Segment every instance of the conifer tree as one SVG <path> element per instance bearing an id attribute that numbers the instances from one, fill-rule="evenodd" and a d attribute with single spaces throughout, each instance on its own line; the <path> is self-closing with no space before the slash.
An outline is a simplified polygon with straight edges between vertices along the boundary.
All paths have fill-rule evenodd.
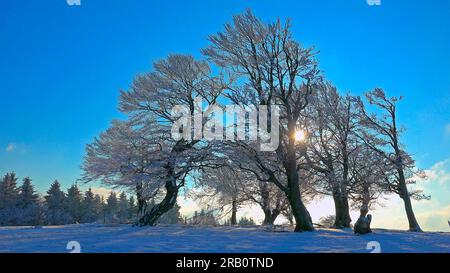
<path id="1" fill-rule="evenodd" d="M 118 202 L 117 197 L 115 192 L 111 192 L 106 201 L 106 205 L 104 207 L 105 218 L 106 222 L 113 223 L 115 223 L 119 221 L 118 216 L 117 218 L 118 208 Z"/>
<path id="2" fill-rule="evenodd" d="M 126 223 L 130 220 L 129 217 L 129 202 L 125 193 L 123 192 L 122 192 L 119 197 L 118 206 L 118 213 L 117 211 L 118 218 L 121 223 Z"/>
<path id="3" fill-rule="evenodd" d="M 20 219 L 18 210 L 17 206 L 19 197 L 19 190 L 17 187 L 17 179 L 14 172 L 5 174 L 3 179 L 0 183 L 0 225 L 16 225 L 20 224 Z"/>
<path id="4" fill-rule="evenodd" d="M 82 218 L 83 211 L 82 210 L 82 205 L 83 197 L 81 192 L 76 184 L 73 184 L 68 190 L 67 195 L 67 199 L 66 203 L 67 207 L 67 211 L 71 217 L 73 223 L 80 223 Z"/>
<path id="5" fill-rule="evenodd" d="M 84 196 L 82 203 L 82 215 L 81 222 L 86 223 L 90 223 L 94 222 L 98 220 L 99 214 L 99 206 L 95 196 L 90 187 L 85 193 Z"/>
<path id="6" fill-rule="evenodd" d="M 23 179 L 23 183 L 20 188 L 20 192 L 18 198 L 18 205 L 20 221 L 19 221 L 21 225 L 39 225 L 41 222 L 42 214 L 42 210 L 41 205 L 39 202 L 39 195 L 35 191 L 30 178 L 28 177 Z"/>
<path id="7" fill-rule="evenodd" d="M 54 225 L 67 224 L 71 222 L 71 218 L 66 209 L 66 197 L 65 193 L 61 189 L 61 185 L 56 179 L 51 185 L 49 190 L 47 191 L 47 195 L 45 196 L 46 210 L 46 223 L 49 225 Z"/>

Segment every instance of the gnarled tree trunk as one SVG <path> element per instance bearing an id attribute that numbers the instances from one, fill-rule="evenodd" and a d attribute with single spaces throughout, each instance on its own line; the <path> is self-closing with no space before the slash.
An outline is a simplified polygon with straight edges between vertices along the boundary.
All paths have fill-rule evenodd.
<path id="1" fill-rule="evenodd" d="M 286 170 L 287 180 L 287 190 L 286 194 L 292 210 L 293 215 L 295 219 L 295 232 L 309 231 L 313 231 L 314 229 L 311 217 L 307 209 L 302 200 L 300 190 L 299 180 L 299 176 L 297 168 L 297 159 L 295 143 L 295 139 L 291 133 L 292 136 L 290 137 L 286 161 L 285 160 L 284 165 Z M 290 131 L 295 133 L 295 127 L 290 123 Z"/>
<path id="2" fill-rule="evenodd" d="M 300 190 L 299 186 L 298 177 L 298 173 L 295 167 L 294 169 L 288 170 L 288 188 L 289 192 L 287 197 L 291 206 L 293 215 L 295 219 L 295 232 L 309 231 L 313 231 L 314 229 L 311 217 L 308 211 L 301 198 Z"/>
<path id="3" fill-rule="evenodd" d="M 145 213 L 139 220 L 139 225 L 144 226 L 148 225 L 151 226 L 155 225 L 157 221 L 162 215 L 168 211 L 173 208 L 176 203 L 178 192 L 178 188 L 175 183 L 175 181 L 167 181 L 165 185 L 166 193 L 165 197 L 160 203 L 153 206 L 151 210 Z"/>
<path id="4" fill-rule="evenodd" d="M 139 225 L 142 226 L 147 226 L 145 225 L 154 226 L 157 222 L 157 221 L 162 215 L 168 211 L 173 208 L 176 203 L 179 189 L 176 183 L 176 179 L 175 177 L 173 164 L 169 163 L 166 167 L 167 171 L 167 179 L 165 184 L 166 193 L 164 199 L 160 203 L 153 206 L 151 210 L 145 213 L 139 220 Z"/>
<path id="5" fill-rule="evenodd" d="M 345 228 L 350 227 L 351 219 L 350 215 L 350 211 L 348 199 L 346 196 L 338 192 L 333 192 L 333 198 L 335 206 L 335 220 L 334 227 L 339 228 Z"/>

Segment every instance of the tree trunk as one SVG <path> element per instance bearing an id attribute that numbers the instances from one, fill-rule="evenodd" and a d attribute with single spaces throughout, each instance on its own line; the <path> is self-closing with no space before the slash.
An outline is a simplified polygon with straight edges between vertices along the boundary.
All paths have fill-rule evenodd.
<path id="1" fill-rule="evenodd" d="M 270 196 L 270 192 L 268 186 L 266 182 L 261 182 L 260 186 L 261 194 L 262 204 L 260 204 L 262 209 L 264 213 L 264 216 L 263 225 L 273 225 L 275 219 L 278 215 L 277 214 L 274 218 L 273 210 L 271 208 Z"/>
<path id="2" fill-rule="evenodd" d="M 409 231 L 418 232 L 422 232 L 422 229 L 420 227 L 413 210 L 411 202 L 411 198 L 409 195 L 408 188 L 406 185 L 405 173 L 403 171 L 403 167 L 398 167 L 397 165 L 398 179 L 398 185 L 400 192 L 400 196 L 405 204 L 406 217 L 407 216 L 408 217 Z M 401 158 L 400 153 L 396 147 L 396 153 L 398 154 L 397 158 Z"/>
<path id="3" fill-rule="evenodd" d="M 293 214 L 295 221 L 295 232 L 309 231 L 313 231 L 314 229 L 313 225 L 312 220 L 308 211 L 299 196 L 297 198 L 295 194 L 291 194 L 288 198 L 289 198 L 289 202 L 292 208 Z"/>
<path id="4" fill-rule="evenodd" d="M 147 207 L 147 202 L 145 199 L 145 198 L 142 193 L 142 184 L 140 183 L 139 182 L 136 186 L 136 194 L 138 207 L 137 216 L 136 214 L 137 222 L 137 226 L 139 223 L 139 221 L 141 217 L 145 214 Z"/>
<path id="5" fill-rule="evenodd" d="M 335 220 L 334 227 L 339 228 L 346 228 L 350 227 L 351 219 L 350 215 L 349 208 L 348 198 L 339 193 L 333 192 L 333 196 L 335 207 Z"/>
<path id="6" fill-rule="evenodd" d="M 232 211 L 230 223 L 232 225 L 237 225 L 237 202 L 238 201 L 234 200 L 232 202 Z"/>
<path id="7" fill-rule="evenodd" d="M 422 232 L 422 230 L 419 225 L 416 218 L 413 210 L 411 201 L 410 196 L 407 189 L 405 178 L 403 172 L 403 170 L 399 170 L 399 187 L 401 192 L 401 196 L 399 196 L 403 199 L 406 213 L 409 225 L 409 231 L 416 232 Z"/>
<path id="8" fill-rule="evenodd" d="M 419 225 L 414 214 L 409 193 L 407 187 L 406 180 L 402 163 L 402 158 L 401 151 L 399 147 L 397 139 L 397 133 L 395 135 L 394 148 L 397 160 L 397 167 L 396 165 L 398 176 L 398 188 L 400 192 L 400 197 L 403 199 L 408 220 L 409 226 L 409 231 L 416 232 L 423 232 Z M 395 122 L 395 115 L 393 119 Z M 394 128 L 396 128 L 395 125 L 394 123 Z M 396 129 L 395 132 L 396 133 Z"/>
<path id="9" fill-rule="evenodd" d="M 274 221 L 273 217 L 272 216 L 272 211 L 269 209 L 263 209 L 264 215 L 263 225 L 273 225 Z"/>
<path id="10" fill-rule="evenodd" d="M 287 177 L 287 197 L 291 206 L 293 215 L 295 219 L 295 232 L 309 231 L 313 231 L 314 229 L 311 217 L 308 211 L 301 198 L 299 183 L 299 176 L 297 168 L 297 164 L 295 143 L 295 139 L 292 137 L 289 144 L 287 158 L 285 165 Z M 295 132 L 295 129 L 289 131 Z"/>
<path id="11" fill-rule="evenodd" d="M 178 193 L 178 189 L 176 185 L 174 179 L 166 182 L 165 186 L 166 190 L 166 194 L 164 198 L 161 203 L 157 204 L 151 208 L 151 210 L 147 212 L 140 218 L 139 223 L 140 226 L 144 226 L 148 225 L 150 226 L 154 226 L 159 218 L 165 213 L 174 207 L 176 203 Z"/>
<path id="12" fill-rule="evenodd" d="M 288 172 L 288 188 L 289 192 L 287 197 L 291 206 L 293 215 L 295 219 L 295 232 L 309 231 L 313 231 L 314 229 L 311 217 L 306 207 L 302 201 L 301 198 L 298 180 L 298 173 L 296 169 L 294 169 Z"/>

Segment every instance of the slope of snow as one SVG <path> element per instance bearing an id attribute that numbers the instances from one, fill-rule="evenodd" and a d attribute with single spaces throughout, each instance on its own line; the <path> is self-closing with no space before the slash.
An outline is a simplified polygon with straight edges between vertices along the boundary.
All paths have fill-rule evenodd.
<path id="1" fill-rule="evenodd" d="M 384 230 L 376 229 L 373 234 L 362 236 L 354 235 L 351 230 L 318 229 L 314 232 L 297 233 L 291 232 L 273 232 L 260 227 L 203 227 L 181 226 L 133 227 L 129 225 L 113 225 L 87 224 L 81 225 L 56 226 L 39 228 L 27 227 L 0 227 L 0 252 L 71 252 L 65 248 L 70 240 L 80 242 L 81 252 L 183 252 L 218 252 L 222 253 L 243 252 L 285 252 L 289 253 L 308 252 L 370 252 L 367 248 L 367 243 L 371 241 L 378 241 L 381 247 L 381 252 L 443 252 L 450 253 L 450 233 L 411 233 L 403 231 Z"/>

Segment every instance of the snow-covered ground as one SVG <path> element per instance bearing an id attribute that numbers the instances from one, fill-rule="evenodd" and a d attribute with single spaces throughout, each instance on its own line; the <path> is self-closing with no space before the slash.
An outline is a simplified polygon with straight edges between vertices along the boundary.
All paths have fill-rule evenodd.
<path id="1" fill-rule="evenodd" d="M 351 230 L 318 229 L 318 231 L 301 233 L 272 231 L 259 227 L 203 227 L 181 226 L 133 227 L 129 225 L 110 225 L 89 224 L 85 225 L 74 225 L 37 228 L 29 227 L 0 227 L 0 252 L 71 252 L 66 249 L 68 241 L 77 241 L 81 247 L 81 252 L 173 252 L 218 252 L 222 253 L 239 252 L 285 252 L 289 253 L 306 252 L 371 252 L 367 248 L 368 241 L 376 241 L 380 244 L 381 252 L 445 252 L 450 253 L 450 233 L 412 233 L 401 231 L 384 230 L 376 229 L 373 234 L 361 236 L 354 235 Z"/>

